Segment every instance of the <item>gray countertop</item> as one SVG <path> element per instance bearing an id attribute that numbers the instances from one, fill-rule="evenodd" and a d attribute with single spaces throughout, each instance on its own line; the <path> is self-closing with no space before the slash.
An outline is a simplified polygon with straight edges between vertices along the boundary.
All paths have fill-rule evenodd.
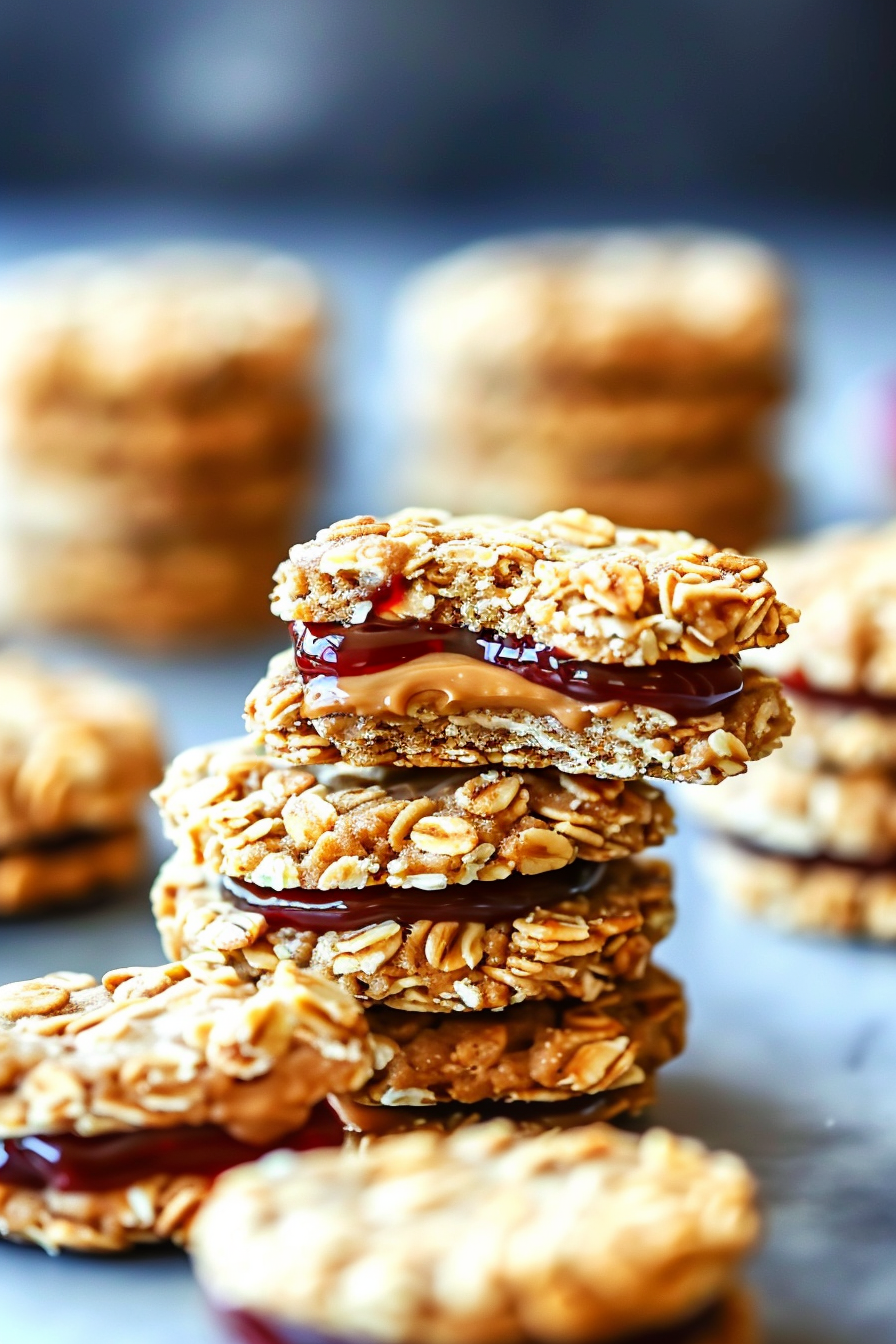
<path id="1" fill-rule="evenodd" d="M 896 971 L 891 950 L 785 937 L 730 914 L 700 882 L 693 861 L 697 839 L 685 827 L 669 848 L 676 865 L 680 924 L 657 958 L 686 982 L 691 1009 L 690 1045 L 683 1058 L 665 1071 L 653 1120 L 744 1154 L 759 1175 L 768 1222 L 767 1239 L 750 1272 L 775 1344 L 896 1343 Z M 423 221 L 334 222 L 277 215 L 262 220 L 93 206 L 47 208 L 20 203 L 0 218 L 0 255 L 74 242 L 171 232 L 229 232 L 302 248 L 329 272 L 349 326 L 342 358 L 342 424 L 330 503 L 339 512 L 379 507 L 386 478 L 380 339 L 384 304 L 406 267 L 469 234 L 506 225 L 506 219 L 437 226 Z M 896 240 L 870 228 L 805 231 L 781 224 L 776 235 L 800 269 L 804 295 L 805 391 L 792 423 L 791 465 L 801 487 L 799 517 L 811 521 L 879 506 L 850 438 L 855 388 L 896 354 Z M 0 1249 L 0 1344 L 210 1344 L 221 1337 L 204 1312 L 182 1255 L 166 1251 L 106 1261 L 67 1257 L 51 1260 L 38 1251 L 3 1245 Z M 45 643 L 39 651 L 55 663 L 87 658 L 144 683 L 158 697 L 169 750 L 239 732 L 242 700 L 264 665 L 267 650 L 260 648 L 163 663 L 66 645 Z M 94 971 L 159 959 L 161 950 L 146 907 L 147 878 L 118 903 L 0 928 L 0 981 L 61 967 Z M 153 823 L 156 866 L 166 850 Z"/>

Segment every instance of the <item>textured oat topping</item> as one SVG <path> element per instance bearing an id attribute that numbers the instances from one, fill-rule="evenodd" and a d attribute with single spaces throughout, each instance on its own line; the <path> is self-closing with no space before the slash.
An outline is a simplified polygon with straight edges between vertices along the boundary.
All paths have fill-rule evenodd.
<path id="1" fill-rule="evenodd" d="M 529 637 L 581 660 L 644 666 L 666 658 L 699 663 L 748 648 L 772 646 L 785 639 L 798 614 L 779 601 L 761 560 L 726 551 L 686 533 L 636 531 L 578 509 L 544 514 L 530 522 L 481 516 L 457 517 L 435 510 L 410 509 L 383 521 L 362 515 L 324 528 L 313 540 L 293 547 L 275 576 L 272 611 L 283 620 L 362 622 L 383 586 L 397 581 L 405 590 L 390 608 L 390 615 Z"/>
<path id="2" fill-rule="evenodd" d="M 463 894 L 459 895 L 455 920 L 403 919 L 397 907 L 391 917 L 348 932 L 299 930 L 269 926 L 262 912 L 238 909 L 215 876 L 182 852 L 165 863 L 152 889 L 153 910 L 167 956 L 178 957 L 209 950 L 224 955 L 245 977 L 260 977 L 286 959 L 338 983 L 359 1001 L 415 1010 L 467 1012 L 497 1009 L 529 1000 L 595 999 L 606 992 L 608 981 L 637 978 L 644 974 L 653 945 L 670 932 L 674 918 L 669 867 L 661 862 L 616 861 L 610 864 L 599 887 L 590 894 L 558 898 L 546 908 L 537 907 L 522 916 L 485 922 L 463 918 Z"/>
<path id="3" fill-rule="evenodd" d="M 876 527 L 840 527 L 824 530 L 803 542 L 771 550 L 769 564 L 785 592 L 802 607 L 802 624 L 792 645 L 761 664 L 783 674 L 799 671 L 819 690 L 840 693 L 866 692 L 883 697 L 896 697 L 896 522 Z"/>
<path id="4" fill-rule="evenodd" d="M 107 972 L 100 986 L 88 975 L 60 972 L 0 987 L 0 1137 L 67 1131 L 86 1136 L 133 1129 L 214 1123 L 245 1142 L 265 1143 L 302 1126 L 310 1108 L 330 1091 L 352 1090 L 369 1076 L 371 1064 L 364 1013 L 339 988 L 285 961 L 259 986 L 244 982 L 223 957 L 212 954 L 153 967 L 133 967 Z"/>
<path id="5" fill-rule="evenodd" d="M 633 781 L 647 777 L 712 785 L 746 770 L 749 763 L 766 757 L 791 730 L 793 719 L 780 683 L 755 669 L 746 669 L 742 693 L 725 710 L 682 721 L 659 709 L 619 704 L 577 732 L 551 717 L 518 710 L 484 710 L 463 715 L 442 716 L 426 705 L 403 717 L 336 714 L 304 719 L 304 685 L 288 652 L 272 658 L 267 676 L 252 690 L 246 705 L 247 724 L 276 756 L 300 766 L 342 760 L 357 766 L 471 767 L 492 764 L 518 769 L 559 769 L 569 776 L 588 775 Z"/>
<path id="6" fill-rule="evenodd" d="M 97 1192 L 59 1191 L 49 1188 L 37 1190 L 0 1183 L 0 1237 L 38 1245 L 52 1255 L 64 1250 L 85 1253 L 117 1253 L 134 1246 L 169 1241 L 183 1245 L 196 1212 L 212 1186 L 212 1179 L 203 1176 L 162 1174 L 133 1183 L 125 1188 Z"/>
<path id="7" fill-rule="evenodd" d="M 247 248 L 171 246 L 141 252 L 69 253 L 26 263 L 0 276 L 0 370 L 19 400 L 35 404 L 54 399 L 149 397 L 198 392 L 206 402 L 224 389 L 288 378 L 316 341 L 322 319 L 321 293 L 309 271 L 294 258 Z"/>
<path id="8" fill-rule="evenodd" d="M 753 1181 L 741 1160 L 655 1128 L 639 1138 L 601 1124 L 533 1137 L 517 1135 L 507 1122 L 496 1121 L 447 1136 L 426 1132 L 394 1136 L 349 1153 L 276 1154 L 224 1176 L 196 1222 L 192 1245 L 199 1279 L 214 1299 L 335 1336 L 365 1339 L 376 1321 L 376 1337 L 388 1344 L 522 1344 L 522 1340 L 599 1343 L 682 1320 L 723 1293 L 738 1263 L 756 1242 L 759 1226 Z"/>
<path id="9" fill-rule="evenodd" d="M 19 654 L 4 654 L 0 660 L 0 849 L 69 830 L 109 830 L 133 824 L 145 793 L 161 776 L 161 761 L 154 715 L 142 693 L 90 672 L 50 673 Z"/>
<path id="10" fill-rule="evenodd" d="M 745 238 L 681 231 L 631 232 L 556 235 L 495 241 L 471 247 L 427 267 L 412 280 L 399 302 L 396 337 L 398 364 L 406 377 L 449 372 L 486 385 L 498 378 L 535 382 L 577 375 L 596 387 L 625 387 L 634 379 L 661 385 L 711 386 L 736 380 L 781 383 L 786 371 L 789 306 L 786 279 L 771 253 Z"/>
<path id="11" fill-rule="evenodd" d="M 608 985 L 596 1001 L 530 1001 L 492 1013 L 451 1014 L 401 1011 L 388 1006 L 375 1006 L 366 1010 L 376 1056 L 376 1073 L 359 1095 L 384 1105 L 423 1105 L 446 1101 L 475 1104 L 488 1100 L 557 1101 L 637 1085 L 684 1049 L 685 1008 L 681 985 L 663 971 L 650 965 L 642 978 Z"/>
<path id="12" fill-rule="evenodd" d="M 876 872 L 860 866 L 820 861 L 807 863 L 785 855 L 760 854 L 720 837 L 711 837 L 702 843 L 700 857 L 708 879 L 723 898 L 750 914 L 761 916 L 782 929 L 870 939 L 891 943 L 896 942 L 896 873 L 889 871 Z"/>
<path id="13" fill-rule="evenodd" d="M 661 842 L 673 830 L 672 809 L 657 789 L 640 781 L 628 783 L 540 772 L 355 770 L 325 767 L 300 771 L 242 739 L 184 751 L 170 766 L 162 785 L 153 793 L 171 839 L 216 870 L 276 890 L 298 887 L 326 890 L 381 884 L 437 890 L 451 883 L 498 880 L 516 872 L 531 876 L 563 867 L 579 857 L 598 861 L 620 857 Z"/>
<path id="14" fill-rule="evenodd" d="M 896 859 L 896 779 L 890 774 L 869 768 L 842 772 L 805 766 L 793 751 L 786 749 L 760 770 L 733 782 L 723 798 L 712 791 L 695 791 L 686 798 L 686 808 L 709 825 L 766 849 L 794 856 L 810 857 L 823 854 L 846 860 L 881 862 Z"/>

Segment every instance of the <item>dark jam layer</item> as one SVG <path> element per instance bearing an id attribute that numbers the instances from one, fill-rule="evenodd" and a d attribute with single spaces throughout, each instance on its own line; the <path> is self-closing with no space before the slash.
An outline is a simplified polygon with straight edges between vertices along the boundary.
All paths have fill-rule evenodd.
<path id="1" fill-rule="evenodd" d="M 72 1135 L 38 1135 L 0 1142 L 0 1182 L 14 1186 L 63 1191 L 102 1191 L 121 1188 L 158 1174 L 215 1176 L 235 1165 L 253 1160 L 274 1149 L 287 1148 L 295 1151 L 340 1146 L 344 1137 L 343 1124 L 325 1101 L 315 1108 L 304 1127 L 264 1147 L 241 1143 L 217 1126 L 182 1127 L 88 1138 Z"/>
<path id="2" fill-rule="evenodd" d="M 884 697 L 865 692 L 857 692 L 841 693 L 815 688 L 800 670 L 780 678 L 783 684 L 795 693 L 804 697 L 828 704 L 841 710 L 856 710 L 867 709 L 883 716 L 896 716 L 896 697 Z"/>
<path id="3" fill-rule="evenodd" d="M 244 1344 L 365 1344 L 360 1340 L 328 1335 L 313 1329 L 284 1323 L 271 1316 L 264 1316 L 249 1312 L 217 1308 L 215 1313 L 232 1338 Z M 725 1303 L 717 1303 L 703 1311 L 690 1321 L 666 1328 L 626 1336 L 626 1344 L 698 1344 L 727 1337 L 723 1328 L 725 1323 Z"/>
<path id="4" fill-rule="evenodd" d="M 462 1104 L 449 1102 L 423 1106 L 389 1106 L 364 1104 L 349 1094 L 334 1097 L 332 1103 L 347 1130 L 357 1134 L 381 1136 L 416 1128 L 422 1125 L 439 1125 L 449 1132 L 467 1123 L 502 1118 L 516 1123 L 563 1129 L 581 1127 L 601 1120 L 614 1096 L 613 1092 L 596 1095 L 577 1096 L 561 1102 L 485 1100 L 475 1104 Z"/>
<path id="5" fill-rule="evenodd" d="M 896 875 L 896 856 L 881 860 L 874 860 L 831 854 L 825 851 L 818 851 L 812 855 L 794 854 L 781 850 L 774 850 L 740 837 L 731 837 L 730 841 L 739 849 L 762 858 L 784 861 L 803 869 L 808 869 L 819 865 L 864 872 L 870 875 Z"/>
<path id="6" fill-rule="evenodd" d="M 520 637 L 417 622 L 374 619 L 357 626 L 292 622 L 296 668 L 307 678 L 323 675 L 344 678 L 383 671 L 429 654 L 448 653 L 462 655 L 512 672 L 579 702 L 594 704 L 616 701 L 658 709 L 679 718 L 699 717 L 730 705 L 743 688 L 743 674 L 737 658 L 725 656 L 700 665 L 666 661 L 650 667 L 628 667 L 575 660 L 555 649 Z"/>
<path id="7" fill-rule="evenodd" d="M 466 920 L 491 924 L 520 917 L 534 909 L 597 890 L 606 865 L 580 860 L 560 870 L 528 877 L 515 873 L 502 880 L 447 887 L 438 892 L 394 888 L 382 885 L 353 890 L 314 891 L 298 888 L 278 893 L 228 876 L 220 879 L 227 898 L 240 909 L 263 914 L 271 928 L 290 928 L 300 930 L 352 930 L 389 919 L 408 925 L 418 920 L 457 920 L 461 912 Z"/>

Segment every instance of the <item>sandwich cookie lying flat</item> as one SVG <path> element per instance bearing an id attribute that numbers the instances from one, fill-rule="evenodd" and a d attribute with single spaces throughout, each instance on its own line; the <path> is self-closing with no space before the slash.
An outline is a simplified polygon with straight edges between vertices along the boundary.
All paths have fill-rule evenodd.
<path id="1" fill-rule="evenodd" d="M 19 655 L 7 654 L 0 658 L 0 915 L 19 914 L 39 907 L 75 900 L 130 880 L 138 870 L 143 854 L 141 816 L 145 794 L 161 775 L 160 751 L 152 708 L 140 692 L 90 672 L 49 673 Z"/>
<path id="2" fill-rule="evenodd" d="M 329 1091 L 351 1091 L 371 1074 L 372 1059 L 364 1013 L 338 989 L 286 962 L 260 987 L 242 981 L 220 958 L 199 957 L 162 966 L 111 971 L 100 986 L 89 976 L 63 972 L 0 987 L 0 1236 L 36 1243 L 47 1250 L 120 1251 L 135 1244 L 185 1238 L 195 1212 L 219 1171 L 273 1147 L 342 1142 L 342 1126 L 325 1106 L 315 1110 Z"/>
<path id="3" fill-rule="evenodd" d="M 723 550 L 683 533 L 654 533 L 617 528 L 603 518 L 573 510 L 526 522 L 409 511 L 388 521 L 360 518 L 333 526 L 293 550 L 278 571 L 272 610 L 291 625 L 294 651 L 277 659 L 248 700 L 247 721 L 273 751 L 297 763 L 342 759 L 353 764 L 474 765 L 500 761 L 512 767 L 537 768 L 553 765 L 572 773 L 627 778 L 649 776 L 715 784 L 771 752 L 790 729 L 790 713 L 776 680 L 737 664 L 741 651 L 778 645 L 797 614 L 778 600 L 762 561 Z"/>
<path id="4" fill-rule="evenodd" d="M 716 1305 L 729 1294 L 740 1262 L 755 1244 L 759 1228 L 752 1178 L 740 1159 L 656 1129 L 639 1138 L 602 1125 L 528 1138 L 498 1120 L 450 1136 L 426 1133 L 390 1137 L 355 1152 L 276 1154 L 224 1176 L 197 1221 L 191 1248 L 199 1281 L 238 1339 L 280 1344 L 302 1341 L 377 1341 L 383 1344 L 548 1344 L 559 1339 L 590 1344 L 622 1340 L 733 1342 L 754 1338 L 742 1311 Z"/>

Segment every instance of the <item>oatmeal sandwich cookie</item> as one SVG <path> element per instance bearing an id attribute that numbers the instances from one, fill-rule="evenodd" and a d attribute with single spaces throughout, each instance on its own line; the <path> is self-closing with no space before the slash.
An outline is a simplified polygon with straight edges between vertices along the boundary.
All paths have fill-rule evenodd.
<path id="1" fill-rule="evenodd" d="M 42 906 L 74 900 L 133 878 L 142 860 L 141 810 L 147 790 L 157 782 L 162 768 L 153 710 L 139 692 L 91 672 L 50 673 L 18 654 L 0 657 L 0 915 L 18 914 Z"/>
<path id="2" fill-rule="evenodd" d="M 497 1120 L 447 1136 L 430 1132 L 392 1137 L 352 1153 L 275 1154 L 224 1176 L 197 1220 L 191 1246 L 200 1283 L 237 1339 L 282 1344 L 377 1340 L 382 1344 L 577 1344 L 609 1344 L 613 1341 L 721 1344 L 754 1340 L 748 1312 L 730 1293 L 739 1264 L 756 1242 L 759 1226 L 753 1181 L 741 1160 L 656 1128 L 639 1137 L 598 1124 L 563 1133 L 524 1136 Z"/>
<path id="3" fill-rule="evenodd" d="M 642 976 L 653 944 L 668 932 L 673 917 L 668 866 L 659 862 L 630 862 L 630 857 L 672 832 L 672 813 L 665 798 L 650 784 L 565 776 L 556 771 L 408 770 L 319 766 L 300 771 L 242 741 L 189 750 L 176 759 L 154 796 L 179 853 L 163 867 L 152 893 L 155 916 L 169 956 L 209 948 L 223 952 L 250 975 L 264 973 L 285 957 L 338 981 L 366 1004 L 460 1012 L 499 1008 L 531 999 L 595 999 L 611 980 Z"/>
<path id="4" fill-rule="evenodd" d="M 332 526 L 293 550 L 277 572 L 272 609 L 292 627 L 294 651 L 276 658 L 247 703 L 247 722 L 273 752 L 298 764 L 341 759 L 355 765 L 448 766 L 501 763 L 512 768 L 557 767 L 571 774 L 716 783 L 770 753 L 790 729 L 790 713 L 776 680 L 738 665 L 741 652 L 780 644 L 798 614 L 779 600 L 762 563 L 684 534 L 627 530 L 579 509 L 545 515 L 530 522 L 409 510 L 386 521 L 363 516 Z"/>
<path id="5" fill-rule="evenodd" d="M 259 986 L 245 982 L 218 956 L 109 972 L 98 986 L 91 976 L 62 972 L 0 987 L 0 1235 L 37 1244 L 47 1250 L 120 1251 L 136 1244 L 185 1239 L 194 1216 L 218 1172 L 279 1146 L 299 1148 L 342 1141 L 342 1125 L 323 1103 L 328 1091 L 351 1091 L 370 1076 L 372 1059 L 365 1016 L 345 993 L 287 962 Z"/>

